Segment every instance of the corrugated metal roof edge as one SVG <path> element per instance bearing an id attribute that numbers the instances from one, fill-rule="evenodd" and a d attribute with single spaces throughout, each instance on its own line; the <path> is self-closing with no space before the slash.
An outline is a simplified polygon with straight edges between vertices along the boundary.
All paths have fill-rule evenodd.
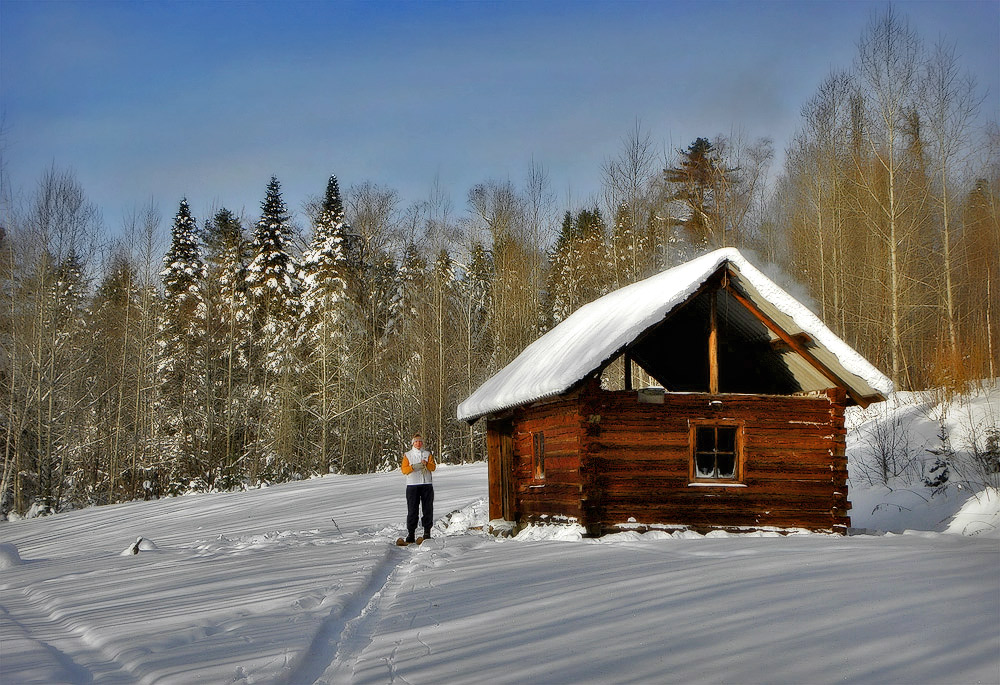
<path id="1" fill-rule="evenodd" d="M 491 414 L 498 414 L 514 408 L 560 395 L 566 392 L 569 388 L 554 391 L 529 399 L 514 402 L 504 405 L 495 407 L 479 414 L 463 416 L 460 413 L 457 418 L 465 421 L 471 425 L 480 419 Z"/>

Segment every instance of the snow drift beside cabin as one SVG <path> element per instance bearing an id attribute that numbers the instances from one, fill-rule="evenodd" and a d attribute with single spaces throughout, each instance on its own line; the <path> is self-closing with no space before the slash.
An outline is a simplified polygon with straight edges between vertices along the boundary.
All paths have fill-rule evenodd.
<path id="1" fill-rule="evenodd" d="M 458 407 L 457 418 L 470 421 L 487 414 L 559 394 L 598 368 L 647 329 L 663 320 L 673 309 L 687 300 L 712 275 L 727 261 L 769 302 L 792 320 L 819 345 L 833 354 L 846 370 L 862 379 L 876 391 L 886 396 L 892 389 L 891 381 L 825 326 L 819 318 L 758 270 L 734 248 L 723 248 L 608 294 L 580 308 L 564 321 L 530 345 L 511 363 L 487 381 Z"/>

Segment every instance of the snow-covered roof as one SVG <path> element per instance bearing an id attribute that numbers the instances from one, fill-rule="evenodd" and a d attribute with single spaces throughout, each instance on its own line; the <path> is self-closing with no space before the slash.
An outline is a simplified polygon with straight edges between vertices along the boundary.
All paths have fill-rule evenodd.
<path id="1" fill-rule="evenodd" d="M 697 293 L 702 285 L 725 264 L 739 280 L 740 290 L 753 305 L 789 336 L 804 334 L 810 338 L 809 355 L 826 369 L 825 387 L 834 387 L 831 376 L 855 398 L 881 399 L 892 390 L 892 382 L 823 324 L 818 317 L 763 274 L 732 247 L 712 252 L 606 295 L 580 308 L 564 321 L 531 344 L 514 360 L 480 387 L 458 407 L 457 417 L 470 422 L 485 415 L 561 394 L 619 355 L 643 333 L 658 324 Z M 798 358 L 793 373 L 800 377 L 819 374 L 812 362 Z"/>

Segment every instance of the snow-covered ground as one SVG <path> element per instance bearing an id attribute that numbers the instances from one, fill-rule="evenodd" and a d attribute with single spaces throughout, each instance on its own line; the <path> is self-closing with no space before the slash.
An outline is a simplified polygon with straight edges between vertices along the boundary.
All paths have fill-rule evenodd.
<path id="1" fill-rule="evenodd" d="M 405 508 L 399 473 L 326 477 L 246 492 L 196 495 L 88 509 L 44 518 L 0 523 L 0 683 L 653 683 L 1000 683 L 1000 495 L 987 491 L 973 498 L 966 488 L 931 497 L 928 488 L 851 486 L 852 519 L 860 533 L 846 537 L 822 535 L 624 533 L 590 541 L 571 525 L 528 529 L 514 539 L 497 539 L 477 529 L 486 523 L 486 467 L 480 464 L 438 468 L 435 537 L 418 547 L 395 547 Z M 865 456 L 864 429 L 874 414 L 852 416 L 851 458 Z M 138 554 L 130 549 L 141 535 Z"/>

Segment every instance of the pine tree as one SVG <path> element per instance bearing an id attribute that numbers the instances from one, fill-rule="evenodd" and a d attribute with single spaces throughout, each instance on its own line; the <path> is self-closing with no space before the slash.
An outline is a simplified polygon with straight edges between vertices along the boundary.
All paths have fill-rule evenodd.
<path id="1" fill-rule="evenodd" d="M 591 210 L 584 210 L 579 213 L 577 230 L 579 245 L 578 251 L 580 288 L 579 299 L 574 309 L 596 299 L 610 291 L 610 285 L 613 280 L 613 273 L 609 258 L 609 252 L 607 246 L 607 227 L 599 208 L 595 207 Z"/>
<path id="2" fill-rule="evenodd" d="M 347 263 L 344 249 L 345 217 L 336 176 L 329 179 L 322 208 L 314 223 L 314 233 L 309 247 L 302 255 L 302 279 L 305 289 L 302 297 L 303 315 L 309 323 L 330 323 L 329 317 L 343 312 L 334 312 L 335 307 L 343 306 L 347 288 L 346 275 Z"/>
<path id="3" fill-rule="evenodd" d="M 255 480 L 278 481 L 286 479 L 293 473 L 297 446 L 298 418 L 296 414 L 297 395 L 296 378 L 300 369 L 297 346 L 301 287 L 299 268 L 291 251 L 293 232 L 278 180 L 272 176 L 261 206 L 262 212 L 252 240 L 253 258 L 246 271 L 246 285 L 249 298 L 249 323 L 252 337 L 248 357 L 253 392 L 257 397 L 255 414 L 250 417 L 257 432 L 253 442 L 254 462 L 251 475 Z"/>
<path id="4" fill-rule="evenodd" d="M 685 227 L 691 239 L 700 244 L 714 247 L 722 245 L 722 234 L 717 208 L 717 191 L 718 179 L 725 170 L 714 146 L 708 139 L 699 137 L 685 150 L 678 151 L 680 156 L 678 166 L 666 169 L 664 175 L 666 181 L 672 189 L 667 198 L 669 202 L 678 203 L 683 209 L 674 220 Z"/>
<path id="5" fill-rule="evenodd" d="M 280 182 L 273 176 L 268 186 L 265 199 L 261 205 L 262 214 L 256 225 L 252 243 L 253 258 L 247 269 L 246 284 L 259 324 L 272 336 L 278 333 L 278 322 L 290 322 L 296 313 L 301 288 L 298 276 L 298 269 L 291 251 L 292 230 L 289 215 L 281 195 Z"/>
<path id="6" fill-rule="evenodd" d="M 551 308 L 551 324 L 555 325 L 564 320 L 580 306 L 595 299 L 608 291 L 613 278 L 613 272 L 609 263 L 606 242 L 606 228 L 599 209 L 595 207 L 593 210 L 582 209 L 575 218 L 568 211 L 564 217 L 560 234 L 550 256 L 550 269 L 548 283 L 548 296 Z"/>
<path id="7" fill-rule="evenodd" d="M 193 314 L 200 299 L 198 287 L 205 274 L 199 243 L 197 224 L 191 213 L 186 197 L 181 202 L 172 229 L 170 247 L 164 258 L 164 269 L 161 273 L 166 300 L 172 307 L 189 315 Z"/>
<path id="8" fill-rule="evenodd" d="M 642 279 L 647 273 L 651 262 L 652 250 L 652 243 L 647 232 L 632 223 L 632 214 L 625 205 L 620 205 L 617 211 L 611 242 L 613 258 L 612 268 L 615 275 L 615 288 L 619 288 Z"/>
<path id="9" fill-rule="evenodd" d="M 347 405 L 348 395 L 349 328 L 352 317 L 347 292 L 347 262 L 344 249 L 345 215 L 336 176 L 330 176 L 320 212 L 315 221 L 312 240 L 302 259 L 302 280 L 305 288 L 302 298 L 303 317 L 304 323 L 302 345 L 307 354 L 309 422 L 316 427 L 305 432 L 310 436 L 317 436 L 311 450 L 315 453 L 313 468 L 324 473 L 335 463 L 339 445 L 337 437 L 337 418 Z"/>
<path id="10" fill-rule="evenodd" d="M 166 455 L 169 461 L 171 486 L 174 491 L 185 490 L 194 479 L 200 488 L 208 476 L 207 461 L 204 379 L 205 306 L 201 287 L 205 277 L 205 268 L 201 255 L 196 220 L 192 217 L 187 199 L 182 199 L 172 227 L 170 247 L 164 258 L 164 268 L 161 274 L 164 290 L 164 315 L 160 331 L 160 367 L 163 433 L 167 441 Z"/>
<path id="11" fill-rule="evenodd" d="M 567 315 L 568 302 L 574 297 L 570 291 L 574 283 L 571 261 L 571 245 L 575 237 L 576 226 L 572 214 L 568 209 L 564 215 L 556 241 L 548 255 L 548 270 L 545 291 L 543 299 L 545 315 L 542 329 L 549 329 L 561 322 Z"/>

